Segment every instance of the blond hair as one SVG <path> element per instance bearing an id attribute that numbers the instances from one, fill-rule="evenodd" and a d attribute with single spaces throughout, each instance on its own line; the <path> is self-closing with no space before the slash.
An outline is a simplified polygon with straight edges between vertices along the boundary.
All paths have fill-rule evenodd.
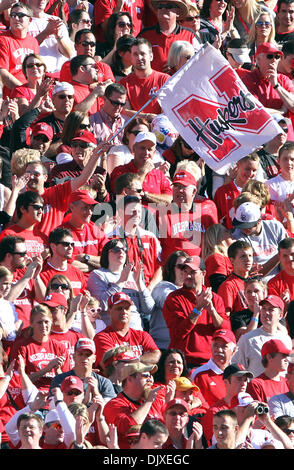
<path id="1" fill-rule="evenodd" d="M 262 209 L 266 207 L 266 205 L 270 202 L 271 198 L 269 188 L 266 184 L 257 180 L 252 179 L 247 182 L 242 191 L 243 192 L 248 192 L 255 196 L 259 198 L 261 202 L 261 207 Z"/>
<path id="2" fill-rule="evenodd" d="M 201 171 L 197 163 L 192 160 L 185 159 L 185 160 L 180 161 L 177 165 L 175 173 L 176 173 L 181 170 L 187 171 L 193 175 L 197 183 L 202 177 Z"/>
<path id="3" fill-rule="evenodd" d="M 256 23 L 260 18 L 261 16 L 266 15 L 269 17 L 269 21 L 271 22 L 271 30 L 267 39 L 266 42 L 272 43 L 276 45 L 277 45 L 276 41 L 275 40 L 275 26 L 274 21 L 272 16 L 269 12 L 265 11 L 262 11 L 258 16 L 254 22 L 253 22 L 249 32 L 248 41 L 248 45 L 251 46 L 255 43 L 256 39 Z"/>
<path id="4" fill-rule="evenodd" d="M 20 148 L 22 149 L 17 150 L 12 154 L 11 163 L 11 168 L 12 174 L 18 176 L 16 177 L 20 177 L 24 175 L 26 170 L 26 166 L 30 163 L 34 161 L 40 161 L 41 157 L 41 155 L 39 151 L 34 149 L 24 148 Z"/>
<path id="5" fill-rule="evenodd" d="M 0 280 L 3 277 L 9 276 L 13 277 L 13 273 L 8 269 L 4 266 L 0 266 Z"/>
<path id="6" fill-rule="evenodd" d="M 204 234 L 203 238 L 202 253 L 202 257 L 204 260 L 209 256 L 214 253 L 219 253 L 227 256 L 226 249 L 222 243 L 224 239 L 225 234 L 228 230 L 221 224 L 214 224 L 207 228 Z"/>
<path id="7" fill-rule="evenodd" d="M 233 206 L 235 210 L 242 204 L 246 202 L 251 202 L 257 204 L 260 208 L 262 203 L 261 198 L 256 195 L 249 193 L 251 192 L 247 192 L 243 191 L 233 202 Z"/>

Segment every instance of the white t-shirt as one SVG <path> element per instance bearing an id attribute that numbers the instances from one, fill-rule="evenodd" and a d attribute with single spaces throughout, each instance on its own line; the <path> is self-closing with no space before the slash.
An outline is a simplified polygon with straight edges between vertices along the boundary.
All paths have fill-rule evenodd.
<path id="1" fill-rule="evenodd" d="M 58 49 L 58 41 L 54 35 L 49 35 L 40 45 L 40 54 L 46 64 L 47 72 L 54 73 L 60 71 L 63 64 L 68 61 L 68 57 L 64 56 Z M 39 35 L 47 26 L 49 18 L 56 18 L 55 16 L 44 13 L 44 16 L 40 18 L 32 17 L 28 30 L 31 35 L 35 37 Z M 61 29 L 60 33 L 63 39 L 67 39 L 70 45 L 70 41 L 68 31 L 66 25 L 64 24 Z"/>
<path id="2" fill-rule="evenodd" d="M 2 298 L 0 298 L 0 322 L 3 326 L 4 329 L 8 332 L 8 336 L 5 338 L 9 341 L 14 341 L 16 338 L 16 333 L 15 324 L 18 320 L 18 315 L 15 309 L 15 307 L 13 303 Z"/>
<path id="3" fill-rule="evenodd" d="M 284 201 L 289 195 L 293 194 L 294 190 L 294 182 L 286 180 L 280 174 L 275 177 L 271 179 L 266 181 L 266 183 L 268 186 L 270 191 L 271 199 L 274 201 Z"/>

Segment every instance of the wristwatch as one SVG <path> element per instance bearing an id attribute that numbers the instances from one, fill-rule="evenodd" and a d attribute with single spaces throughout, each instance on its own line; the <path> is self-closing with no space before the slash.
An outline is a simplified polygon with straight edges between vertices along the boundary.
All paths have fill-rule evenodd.
<path id="1" fill-rule="evenodd" d="M 200 316 L 202 312 L 200 311 L 195 307 L 194 307 L 192 311 L 194 313 L 198 315 L 199 316 Z"/>
<path id="2" fill-rule="evenodd" d="M 89 263 L 90 259 L 90 255 L 86 254 L 83 256 L 83 262 L 87 264 Z"/>

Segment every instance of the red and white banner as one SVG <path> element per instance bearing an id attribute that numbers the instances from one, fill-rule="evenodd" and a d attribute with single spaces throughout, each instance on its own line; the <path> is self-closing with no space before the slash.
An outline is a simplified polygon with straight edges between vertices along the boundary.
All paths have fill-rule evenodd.
<path id="1" fill-rule="evenodd" d="M 224 174 L 232 164 L 255 150 L 281 132 L 281 128 L 274 120 L 259 101 L 251 95 L 239 77 L 219 51 L 207 43 L 174 75 L 170 78 L 158 92 L 157 97 L 166 115 L 183 138 L 205 162 L 212 169 L 220 174 Z"/>

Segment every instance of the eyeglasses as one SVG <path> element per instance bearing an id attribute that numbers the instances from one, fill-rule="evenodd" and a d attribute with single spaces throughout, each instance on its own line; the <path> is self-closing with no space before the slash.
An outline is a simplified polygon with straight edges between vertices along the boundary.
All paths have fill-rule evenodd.
<path id="1" fill-rule="evenodd" d="M 30 16 L 24 13 L 18 12 L 12 12 L 10 15 L 11 18 L 16 18 L 16 17 L 20 19 L 25 18 L 23 17 L 28 17 Z"/>
<path id="2" fill-rule="evenodd" d="M 80 44 L 85 47 L 89 46 L 92 47 L 96 46 L 96 43 L 93 41 L 83 41 L 78 44 Z"/>
<path id="3" fill-rule="evenodd" d="M 49 141 L 48 137 L 47 137 L 44 135 L 42 134 L 40 134 L 33 137 L 33 139 L 37 141 L 42 141 L 43 143 L 47 143 Z"/>
<path id="4" fill-rule="evenodd" d="M 58 98 L 62 100 L 66 99 L 66 98 L 70 100 L 73 99 L 73 95 L 59 94 L 61 95 L 57 95 Z"/>
<path id="5" fill-rule="evenodd" d="M 132 190 L 139 194 L 143 192 L 143 189 L 141 188 L 139 189 L 134 189 Z"/>
<path id="6" fill-rule="evenodd" d="M 174 4 L 170 3 L 163 4 L 165 3 L 160 3 L 157 7 L 158 10 L 162 9 L 171 10 L 176 8 L 178 7 Z"/>
<path id="7" fill-rule="evenodd" d="M 65 393 L 69 396 L 77 396 L 81 394 L 81 393 L 83 393 L 78 390 L 71 390 Z"/>
<path id="8" fill-rule="evenodd" d="M 290 435 L 291 433 L 294 434 L 294 429 L 285 429 L 283 430 L 285 434 Z"/>
<path id="9" fill-rule="evenodd" d="M 92 127 L 91 126 L 90 124 L 82 124 L 84 123 L 80 124 L 79 128 L 82 130 L 84 130 Z"/>
<path id="10" fill-rule="evenodd" d="M 267 59 L 271 60 L 273 59 L 280 60 L 281 56 L 278 54 L 267 54 L 266 57 Z"/>
<path id="11" fill-rule="evenodd" d="M 180 264 L 176 264 L 175 267 L 176 268 L 181 269 L 179 270 L 183 270 L 184 266 L 185 265 L 178 263 Z"/>
<path id="12" fill-rule="evenodd" d="M 288 128 L 283 128 L 281 125 L 281 130 L 282 128 L 283 132 L 287 134 L 288 132 Z"/>
<path id="13" fill-rule="evenodd" d="M 126 27 L 131 28 L 131 24 L 130 23 L 126 23 L 126 22 L 121 21 L 116 24 L 121 28 L 122 28 Z"/>
<path id="14" fill-rule="evenodd" d="M 108 99 L 113 106 L 124 107 L 126 104 L 126 102 L 119 102 L 115 101 L 110 98 L 108 98 Z"/>
<path id="15" fill-rule="evenodd" d="M 87 64 L 82 64 L 84 67 L 89 66 L 92 68 L 97 69 L 97 67 L 96 63 L 90 63 L 92 64 L 89 63 Z"/>
<path id="16" fill-rule="evenodd" d="M 35 204 L 30 204 L 28 205 L 34 208 L 34 210 L 42 210 L 42 211 L 44 210 L 44 206 L 43 205 Z"/>
<path id="17" fill-rule="evenodd" d="M 92 20 L 90 19 L 82 19 L 78 21 L 80 22 L 78 23 L 91 24 L 92 24 Z"/>
<path id="18" fill-rule="evenodd" d="M 114 247 L 109 251 L 111 251 L 115 253 L 126 252 L 126 249 L 122 247 L 116 246 Z"/>
<path id="19" fill-rule="evenodd" d="M 264 26 L 268 27 L 271 26 L 271 22 L 267 21 L 257 21 L 256 24 L 257 27 L 261 27 Z"/>
<path id="20" fill-rule="evenodd" d="M 10 253 L 14 255 L 18 255 L 22 257 L 23 257 L 27 255 L 27 251 L 23 252 L 12 252 Z"/>
<path id="21" fill-rule="evenodd" d="M 31 170 L 32 171 L 28 170 L 27 169 L 26 174 L 31 175 L 38 177 L 42 176 L 41 175 L 41 173 L 37 171 Z"/>
<path id="22" fill-rule="evenodd" d="M 86 142 L 81 142 L 83 141 L 78 142 L 76 141 L 71 143 L 71 147 L 75 148 L 79 147 L 83 149 L 89 148 L 89 144 Z"/>
<path id="23" fill-rule="evenodd" d="M 147 372 L 145 373 L 141 373 L 141 377 L 146 378 L 151 378 L 151 374 Z"/>
<path id="24" fill-rule="evenodd" d="M 51 427 L 59 431 L 61 431 L 63 429 L 61 425 L 62 424 L 55 422 L 57 423 L 51 423 Z"/>
<path id="25" fill-rule="evenodd" d="M 57 242 L 56 244 L 60 244 L 67 248 L 70 247 L 74 247 L 75 245 L 75 243 L 74 242 L 60 241 L 61 242 Z"/>
<path id="26" fill-rule="evenodd" d="M 51 285 L 51 289 L 54 290 L 58 290 L 60 288 L 63 290 L 69 290 L 70 288 L 67 284 L 63 284 L 53 283 Z"/>
<path id="27" fill-rule="evenodd" d="M 40 63 L 29 63 L 31 64 L 27 64 L 26 67 L 26 68 L 31 69 L 35 67 L 39 68 L 44 67 L 44 64 Z"/>
<path id="28" fill-rule="evenodd" d="M 89 309 L 90 312 L 94 314 L 95 313 L 99 313 L 103 310 L 99 307 L 95 308 L 97 309 L 93 308 Z"/>

